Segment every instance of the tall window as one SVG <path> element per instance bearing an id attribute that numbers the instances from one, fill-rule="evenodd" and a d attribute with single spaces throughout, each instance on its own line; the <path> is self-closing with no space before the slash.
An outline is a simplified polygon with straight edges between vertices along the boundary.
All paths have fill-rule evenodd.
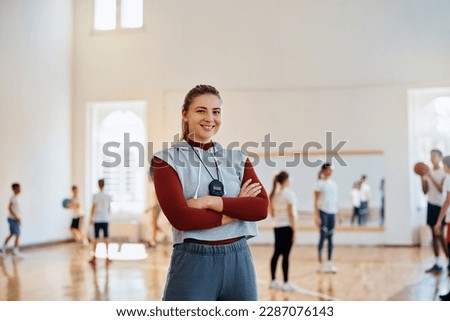
<path id="1" fill-rule="evenodd" d="M 140 102 L 125 102 L 121 103 L 97 103 L 93 105 L 92 113 L 91 146 L 91 194 L 96 192 L 98 178 L 105 178 L 105 191 L 112 196 L 113 201 L 111 205 L 112 213 L 126 214 L 143 213 L 145 209 L 145 203 L 147 172 L 147 167 L 145 162 L 146 130 L 144 122 L 145 116 L 145 104 Z"/>
<path id="2" fill-rule="evenodd" d="M 94 29 L 103 31 L 108 30 L 142 28 L 143 26 L 143 0 L 94 0 Z"/>

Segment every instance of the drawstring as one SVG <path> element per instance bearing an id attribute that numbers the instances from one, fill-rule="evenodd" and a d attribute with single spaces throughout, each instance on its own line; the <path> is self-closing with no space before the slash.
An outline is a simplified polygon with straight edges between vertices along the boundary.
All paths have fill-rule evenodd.
<path id="1" fill-rule="evenodd" d="M 201 177 L 201 165 L 199 162 L 198 177 L 198 181 L 197 186 L 195 192 L 194 199 L 197 199 L 198 197 L 198 193 L 200 185 Z"/>

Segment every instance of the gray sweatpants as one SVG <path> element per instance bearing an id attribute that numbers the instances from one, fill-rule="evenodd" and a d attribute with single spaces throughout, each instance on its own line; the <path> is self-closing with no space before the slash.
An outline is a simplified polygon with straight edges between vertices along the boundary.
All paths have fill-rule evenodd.
<path id="1" fill-rule="evenodd" d="M 175 245 L 172 255 L 163 298 L 164 301 L 214 301 L 218 300 L 225 301 L 253 301 L 257 300 L 257 296 L 256 275 L 250 250 L 247 243 L 247 240 L 244 238 L 229 245 L 219 245 L 213 246 L 186 242 Z"/>

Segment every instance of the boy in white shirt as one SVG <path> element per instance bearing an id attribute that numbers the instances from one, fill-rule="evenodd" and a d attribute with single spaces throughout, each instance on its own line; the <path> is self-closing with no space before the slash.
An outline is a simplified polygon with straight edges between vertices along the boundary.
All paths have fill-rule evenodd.
<path id="1" fill-rule="evenodd" d="M 12 188 L 14 195 L 11 197 L 8 208 L 9 214 L 8 219 L 10 234 L 4 241 L 2 254 L 5 256 L 6 255 L 7 245 L 10 240 L 15 236 L 14 247 L 12 251 L 13 256 L 17 257 L 21 257 L 19 251 L 20 230 L 21 218 L 21 214 L 18 202 L 18 195 L 20 194 L 21 190 L 20 184 L 16 183 L 12 183 Z"/>
<path id="2" fill-rule="evenodd" d="M 104 179 L 100 179 L 98 183 L 100 190 L 93 198 L 93 202 L 91 210 L 90 224 L 94 224 L 94 231 L 95 237 L 92 243 L 92 249 L 91 258 L 89 263 L 94 264 L 96 263 L 96 259 L 95 255 L 98 241 L 100 237 L 100 231 L 104 232 L 103 233 L 103 238 L 105 243 L 106 249 L 106 262 L 110 263 L 111 261 L 108 256 L 109 232 L 109 225 L 110 207 L 112 200 L 111 196 L 110 196 L 103 191 L 105 184 Z"/>
<path id="3" fill-rule="evenodd" d="M 444 198 L 442 193 L 445 176 L 444 169 L 440 166 L 442 159 L 442 151 L 435 149 L 430 154 L 433 167 L 429 172 L 422 177 L 422 190 L 427 196 L 427 224 L 430 228 L 432 233 L 432 243 L 435 256 L 435 264 L 429 269 L 425 271 L 428 273 L 439 273 L 443 270 L 439 263 L 439 247 L 441 246 L 447 258 L 449 253 L 443 236 L 443 230 L 437 233 L 435 227 L 437 224 L 439 215 Z M 445 217 L 443 217 L 440 226 L 442 230 L 445 224 Z"/>
<path id="4" fill-rule="evenodd" d="M 80 201 L 78 197 L 78 188 L 75 184 L 72 187 L 72 197 L 69 203 L 69 208 L 72 209 L 72 221 L 70 226 L 70 230 L 74 237 L 76 241 L 81 243 L 85 245 L 89 244 L 88 240 L 83 232 L 84 220 L 84 215 L 82 214 L 81 205 Z"/>

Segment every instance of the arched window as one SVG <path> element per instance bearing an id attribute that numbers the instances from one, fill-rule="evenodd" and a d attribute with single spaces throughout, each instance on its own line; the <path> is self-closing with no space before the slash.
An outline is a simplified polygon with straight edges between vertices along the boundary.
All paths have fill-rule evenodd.
<path id="1" fill-rule="evenodd" d="M 429 160 L 429 154 L 431 150 L 436 148 L 439 149 L 446 154 L 450 154 L 450 96 L 445 96 L 443 97 L 437 97 L 428 103 L 416 114 L 415 127 L 415 140 L 417 143 L 417 154 L 418 159 Z"/>
<path id="2" fill-rule="evenodd" d="M 145 115 L 143 102 L 125 102 L 123 103 L 100 103 L 94 104 L 92 126 L 91 183 L 92 193 L 96 193 L 96 184 L 99 178 L 105 178 L 105 191 L 112 196 L 113 201 L 111 205 L 112 213 L 124 214 L 143 213 L 145 209 L 145 199 L 147 174 L 145 160 L 146 127 L 143 120 Z"/>

